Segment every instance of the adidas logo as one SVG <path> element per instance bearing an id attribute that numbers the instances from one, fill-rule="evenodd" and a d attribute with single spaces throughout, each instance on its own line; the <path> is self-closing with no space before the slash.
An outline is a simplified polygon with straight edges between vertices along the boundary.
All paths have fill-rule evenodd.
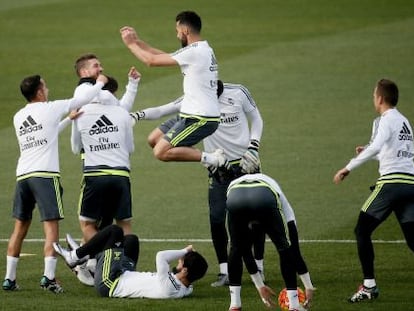
<path id="1" fill-rule="evenodd" d="M 35 120 L 29 115 L 25 121 L 22 124 L 19 129 L 19 134 L 20 136 L 33 132 L 43 129 L 42 124 L 37 124 Z"/>
<path id="2" fill-rule="evenodd" d="M 92 135 L 99 134 L 103 133 L 116 132 L 118 131 L 118 127 L 111 122 L 105 115 L 102 115 L 95 123 L 91 128 L 89 131 L 89 134 Z"/>
<path id="3" fill-rule="evenodd" d="M 413 140 L 413 136 L 412 136 L 409 128 L 405 122 L 403 122 L 403 126 L 398 137 L 399 140 L 407 140 L 411 141 Z"/>

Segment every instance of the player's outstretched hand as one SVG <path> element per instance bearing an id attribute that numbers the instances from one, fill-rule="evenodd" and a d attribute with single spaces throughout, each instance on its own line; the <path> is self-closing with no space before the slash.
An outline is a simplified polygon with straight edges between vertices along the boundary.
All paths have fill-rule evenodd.
<path id="1" fill-rule="evenodd" d="M 137 71 L 135 67 L 133 66 L 132 66 L 129 71 L 128 76 L 128 77 L 133 79 L 136 80 L 140 79 L 141 77 L 141 73 Z"/>
<path id="2" fill-rule="evenodd" d="M 125 26 L 120 29 L 121 37 L 125 45 L 128 46 L 130 45 L 138 42 L 138 36 L 134 28 L 129 26 Z"/>

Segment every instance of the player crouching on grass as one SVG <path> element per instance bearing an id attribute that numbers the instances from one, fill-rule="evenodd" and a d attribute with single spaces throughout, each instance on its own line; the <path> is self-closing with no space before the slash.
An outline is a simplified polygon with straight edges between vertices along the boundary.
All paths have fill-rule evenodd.
<path id="1" fill-rule="evenodd" d="M 192 244 L 180 250 L 169 250 L 159 251 L 156 256 L 156 272 L 141 272 L 135 271 L 139 255 L 139 238 L 133 234 L 124 235 L 122 229 L 116 225 L 110 225 L 97 233 L 86 244 L 80 246 L 67 234 L 67 241 L 72 250 L 64 248 L 58 243 L 53 244 L 56 252 L 62 256 L 70 268 L 84 262 L 91 256 L 95 256 L 97 263 L 95 278 L 95 288 L 102 297 L 169 299 L 182 298 L 190 295 L 193 290 L 192 283 L 204 276 L 208 267 L 207 262 L 203 256 L 194 250 Z M 170 272 L 170 263 L 175 260 L 179 260 L 177 266 Z"/>

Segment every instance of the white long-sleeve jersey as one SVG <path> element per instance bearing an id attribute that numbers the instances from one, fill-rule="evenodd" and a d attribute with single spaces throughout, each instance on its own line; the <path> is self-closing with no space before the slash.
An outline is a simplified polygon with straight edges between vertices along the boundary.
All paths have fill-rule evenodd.
<path id="1" fill-rule="evenodd" d="M 132 129 L 124 129 L 126 125 L 132 126 L 131 120 L 127 112 L 131 110 L 136 96 L 140 79 L 136 79 L 129 77 L 125 92 L 119 101 L 111 92 L 105 90 L 101 90 L 91 103 L 82 109 L 83 113 L 79 118 L 74 121 L 72 128 L 72 134 L 71 139 L 72 151 L 77 154 L 84 150 L 84 171 L 107 168 L 120 168 L 130 170 L 130 165 L 129 156 L 134 151 L 133 134 Z M 87 82 L 79 85 L 75 90 L 75 94 L 81 94 L 88 91 L 94 84 Z M 60 128 L 64 127 L 67 122 L 61 121 Z"/>
<path id="2" fill-rule="evenodd" d="M 180 67 L 183 75 L 183 89 L 184 95 L 180 112 L 185 114 L 209 117 L 219 117 L 219 107 L 217 97 L 218 66 L 213 50 L 209 45 L 207 41 L 197 41 L 171 54 L 171 57 L 176 60 Z"/>
<path id="3" fill-rule="evenodd" d="M 83 113 L 80 117 L 73 121 L 71 141 L 72 151 L 76 154 L 80 153 L 83 147 L 84 151 L 84 171 L 108 168 L 119 169 L 130 169 L 130 163 L 129 156 L 134 150 L 134 146 L 132 126 L 132 121 L 127 111 L 119 106 L 112 105 L 92 104 L 88 104 L 82 108 Z"/>
<path id="4" fill-rule="evenodd" d="M 60 173 L 58 146 L 59 123 L 63 116 L 72 110 L 77 109 L 91 101 L 103 86 L 103 82 L 97 82 L 95 85 L 84 92 L 75 95 L 72 99 L 51 101 L 47 102 L 30 103 L 16 113 L 13 120 L 20 151 L 20 156 L 18 160 L 16 171 L 17 176 L 35 172 L 49 172 Z"/>
<path id="5" fill-rule="evenodd" d="M 128 79 L 128 83 L 126 86 L 126 90 L 121 99 L 116 98 L 110 91 L 106 90 L 101 90 L 91 101 L 91 103 L 99 103 L 105 105 L 111 105 L 120 106 L 129 112 L 132 108 L 135 100 L 136 95 L 138 91 L 138 87 L 140 79 L 134 79 L 130 77 Z M 84 92 L 88 92 L 88 89 L 94 85 L 89 82 L 85 82 L 77 86 L 74 92 L 75 95 L 79 94 L 83 94 Z"/>
<path id="6" fill-rule="evenodd" d="M 263 129 L 263 121 L 259 111 L 249 91 L 242 85 L 238 84 L 224 83 L 224 87 L 223 92 L 219 98 L 220 116 L 220 123 L 217 130 L 211 135 L 207 137 L 203 140 L 204 148 L 205 152 L 212 152 L 217 149 L 223 149 L 226 156 L 230 161 L 240 159 L 247 149 L 250 140 L 254 139 L 260 141 Z M 147 108 L 141 111 L 144 113 L 144 119 L 151 120 L 157 119 L 163 116 L 179 112 L 183 97 L 180 97 L 174 101 L 162 106 Z"/>
<path id="7" fill-rule="evenodd" d="M 167 250 L 158 252 L 156 256 L 156 272 L 147 272 L 127 271 L 122 274 L 116 287 L 113 291 L 111 297 L 134 298 L 151 298 L 156 299 L 181 298 L 190 295 L 193 290 L 192 286 L 187 287 L 170 272 L 170 263 L 184 256 L 188 252 L 184 249 L 180 250 Z"/>
<path id="8" fill-rule="evenodd" d="M 233 160 L 240 159 L 246 151 L 249 144 L 250 140 L 254 139 L 260 141 L 263 129 L 263 121 L 255 102 L 247 89 L 242 85 L 238 84 L 224 83 L 224 87 L 223 92 L 219 98 L 220 108 L 220 123 L 218 128 L 214 133 L 203 140 L 204 150 L 207 152 L 213 152 L 217 149 L 223 149 L 228 160 Z"/>
<path id="9" fill-rule="evenodd" d="M 230 191 L 231 188 L 240 183 L 244 181 L 258 181 L 263 182 L 265 186 L 269 187 L 269 189 L 279 197 L 279 199 L 283 213 L 287 222 L 294 221 L 296 222 L 294 211 L 282 190 L 279 184 L 272 178 L 267 175 L 260 173 L 255 174 L 247 174 L 240 177 L 232 181 L 229 185 L 227 191 Z"/>
<path id="10" fill-rule="evenodd" d="M 354 158 L 345 166 L 350 171 L 354 169 L 370 159 L 375 159 L 379 160 L 379 172 L 381 176 L 392 173 L 401 173 L 414 174 L 414 164 L 413 160 L 414 154 L 413 135 L 413 131 L 409 122 L 395 107 L 384 112 L 381 116 L 374 120 L 373 125 L 372 136 L 370 142 L 361 153 Z"/>

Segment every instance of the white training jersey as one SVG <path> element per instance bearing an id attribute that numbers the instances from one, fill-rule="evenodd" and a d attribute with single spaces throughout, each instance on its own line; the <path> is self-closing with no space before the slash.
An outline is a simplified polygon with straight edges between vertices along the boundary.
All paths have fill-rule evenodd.
<path id="1" fill-rule="evenodd" d="M 234 180 L 230 183 L 228 187 L 228 191 L 235 185 L 240 183 L 244 181 L 260 181 L 265 183 L 273 192 L 278 194 L 281 205 L 286 222 L 296 221 L 294 211 L 278 183 L 272 178 L 267 175 L 260 173 L 255 174 L 247 174 L 240 177 Z"/>
<path id="2" fill-rule="evenodd" d="M 414 164 L 413 160 L 414 154 L 413 135 L 413 131 L 409 122 L 395 107 L 384 112 L 381 116 L 374 120 L 371 140 L 364 150 L 349 162 L 346 167 L 349 171 L 359 166 L 370 159 L 375 159 L 379 160 L 379 172 L 381 176 L 392 173 L 401 173 L 414 174 Z"/>
<path id="3" fill-rule="evenodd" d="M 130 112 L 133 106 L 138 89 L 138 86 L 140 79 L 134 79 L 130 77 L 126 86 L 126 90 L 121 99 L 116 98 L 114 94 L 107 90 L 101 90 L 91 101 L 91 103 L 99 103 L 105 105 L 109 105 L 120 106 L 126 110 Z M 84 82 L 76 87 L 74 92 L 74 96 L 88 92 L 89 87 L 90 88 L 94 86 L 89 82 Z"/>
<path id="4" fill-rule="evenodd" d="M 71 110 L 79 108 L 91 100 L 104 84 L 100 82 L 86 92 L 78 95 L 71 99 L 45 102 L 29 103 L 15 114 L 13 121 L 20 150 L 20 156 L 17 163 L 16 174 L 18 176 L 34 172 L 51 172 L 60 173 L 58 146 L 59 123 L 64 115 L 69 113 Z"/>
<path id="5" fill-rule="evenodd" d="M 203 139 L 204 151 L 209 152 L 213 152 L 217 149 L 223 149 L 227 158 L 230 161 L 241 158 L 246 151 L 251 139 L 254 138 L 260 141 L 262 130 L 262 123 L 259 124 L 260 129 L 256 130 L 259 132 L 258 137 L 251 137 L 251 132 L 256 124 L 252 123 L 252 130 L 249 126 L 248 115 L 258 111 L 256 104 L 249 92 L 243 85 L 237 84 L 224 83 L 223 92 L 219 98 L 220 112 L 220 123 L 218 129 L 211 135 Z"/>
<path id="6" fill-rule="evenodd" d="M 20 155 L 17 166 L 16 175 L 18 176 L 32 172 L 40 171 L 47 172 L 59 172 L 58 135 L 58 131 L 59 123 L 62 117 L 69 112 L 69 101 L 63 100 L 58 101 L 27 104 L 25 107 L 15 114 L 14 119 L 14 125 L 20 149 Z"/>
<path id="7" fill-rule="evenodd" d="M 128 298 L 149 298 L 156 299 L 181 298 L 190 295 L 193 290 L 192 286 L 187 287 L 170 272 L 170 262 L 178 259 L 184 256 L 188 252 L 184 249 L 182 250 L 167 250 L 158 252 L 156 256 L 156 272 L 148 272 L 126 271 L 120 276 L 118 284 L 112 293 L 111 297 Z"/>
<path id="8" fill-rule="evenodd" d="M 71 141 L 72 151 L 76 154 L 80 153 L 83 147 L 84 151 L 84 171 L 102 168 L 130 169 L 130 163 L 129 156 L 134 150 L 134 146 L 132 126 L 132 120 L 128 112 L 123 108 L 113 105 L 89 104 L 82 107 L 83 114 L 78 118 L 73 121 Z"/>
<path id="9" fill-rule="evenodd" d="M 210 117 L 218 117 L 220 113 L 218 104 L 217 93 L 218 67 L 214 52 L 207 41 L 198 41 L 187 46 L 171 54 L 171 57 L 176 60 L 180 67 L 183 75 L 183 86 L 184 96 L 180 112 L 191 115 Z"/>

